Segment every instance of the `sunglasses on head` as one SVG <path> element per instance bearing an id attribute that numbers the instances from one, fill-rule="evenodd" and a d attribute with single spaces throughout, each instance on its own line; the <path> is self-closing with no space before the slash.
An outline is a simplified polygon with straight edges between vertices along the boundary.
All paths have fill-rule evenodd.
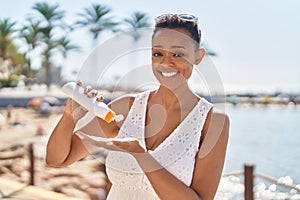
<path id="1" fill-rule="evenodd" d="M 158 23 L 160 23 L 166 21 L 173 16 L 177 16 L 180 19 L 185 22 L 189 22 L 196 23 L 198 22 L 198 18 L 193 15 L 187 14 L 164 14 L 162 15 L 161 15 L 155 18 L 156 25 Z"/>

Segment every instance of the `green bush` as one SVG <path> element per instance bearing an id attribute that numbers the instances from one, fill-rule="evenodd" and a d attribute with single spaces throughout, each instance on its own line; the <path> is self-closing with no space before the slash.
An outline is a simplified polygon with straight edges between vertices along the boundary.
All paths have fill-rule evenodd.
<path id="1" fill-rule="evenodd" d="M 19 80 L 19 76 L 15 74 L 10 74 L 8 78 L 1 79 L 0 82 L 0 87 L 16 87 Z"/>

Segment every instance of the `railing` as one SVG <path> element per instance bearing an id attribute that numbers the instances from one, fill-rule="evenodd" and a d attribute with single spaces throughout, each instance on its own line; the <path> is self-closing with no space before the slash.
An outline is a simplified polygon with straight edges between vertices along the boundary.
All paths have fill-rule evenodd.
<path id="1" fill-rule="evenodd" d="M 247 200 L 254 200 L 254 189 L 253 191 L 254 186 L 254 182 L 255 178 L 258 178 L 266 181 L 273 184 L 280 186 L 285 189 L 290 190 L 294 190 L 299 193 L 300 193 L 300 188 L 299 188 L 294 185 L 282 183 L 277 180 L 276 179 L 262 174 L 256 173 L 254 173 L 254 167 L 256 167 L 252 164 L 245 164 L 244 166 L 244 170 L 243 172 L 231 173 L 224 175 L 223 176 L 223 177 L 232 176 L 244 176 L 244 199 Z"/>
<path id="2" fill-rule="evenodd" d="M 253 190 L 254 182 L 254 175 L 253 177 L 254 166 L 252 165 L 245 164 L 244 169 L 244 184 L 245 188 L 244 195 L 245 200 L 253 200 L 254 198 Z"/>

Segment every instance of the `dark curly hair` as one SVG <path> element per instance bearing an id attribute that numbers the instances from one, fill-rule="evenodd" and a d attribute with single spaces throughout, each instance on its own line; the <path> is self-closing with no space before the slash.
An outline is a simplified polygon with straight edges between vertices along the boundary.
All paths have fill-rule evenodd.
<path id="1" fill-rule="evenodd" d="M 188 31 L 190 34 L 189 36 L 194 40 L 196 44 L 196 48 L 198 48 L 200 47 L 201 37 L 201 31 L 202 30 L 198 29 L 197 21 L 187 21 L 183 19 L 182 19 L 176 14 L 171 14 L 169 15 L 165 15 L 161 18 L 157 19 L 156 22 L 154 31 L 153 36 L 154 36 L 158 29 L 163 28 L 171 29 L 178 28 L 184 29 Z"/>

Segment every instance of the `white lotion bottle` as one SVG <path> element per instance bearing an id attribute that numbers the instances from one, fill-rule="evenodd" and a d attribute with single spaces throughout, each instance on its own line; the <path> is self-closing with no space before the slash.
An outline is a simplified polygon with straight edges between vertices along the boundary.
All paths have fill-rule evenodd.
<path id="1" fill-rule="evenodd" d="M 79 86 L 74 82 L 68 82 L 62 87 L 62 91 L 71 98 L 86 109 L 88 110 L 89 114 L 93 113 L 93 115 L 98 117 L 109 123 L 115 120 L 117 121 L 122 120 L 122 115 L 116 115 L 104 102 L 100 102 L 96 101 L 96 97 L 92 98 L 88 98 L 84 93 L 84 89 L 80 86 Z"/>

